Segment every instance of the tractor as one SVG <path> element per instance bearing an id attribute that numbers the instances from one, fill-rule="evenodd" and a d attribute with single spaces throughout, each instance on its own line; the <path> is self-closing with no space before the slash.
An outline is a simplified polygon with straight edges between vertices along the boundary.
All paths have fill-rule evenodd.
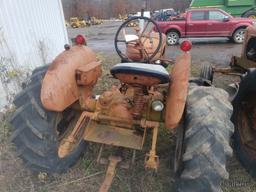
<path id="1" fill-rule="evenodd" d="M 230 97 L 234 110 L 232 117 L 233 124 L 235 125 L 234 142 L 234 150 L 238 158 L 241 163 L 250 174 L 254 177 L 256 176 L 256 129 L 255 125 L 256 113 L 255 107 L 256 103 L 254 97 L 256 93 L 256 88 L 255 84 L 256 80 L 256 30 L 255 26 L 247 27 L 244 44 L 243 42 L 242 52 L 240 57 L 234 56 L 232 58 L 229 67 L 225 68 L 216 68 L 209 65 L 204 66 L 201 74 L 202 78 L 206 79 L 210 82 L 212 82 L 215 73 L 220 73 L 228 75 L 234 75 L 240 77 L 240 82 L 234 84 L 229 87 Z"/>
<path id="2" fill-rule="evenodd" d="M 70 19 L 70 23 L 69 21 L 71 27 L 74 28 L 83 28 L 87 26 L 87 24 L 84 19 L 80 19 L 77 17 L 71 17 Z"/>
<path id="3" fill-rule="evenodd" d="M 190 78 L 191 55 L 189 51 L 193 47 L 190 41 L 184 41 L 181 45 L 182 53 L 175 59 L 165 58 L 166 38 L 154 21 L 142 16 L 129 19 L 120 26 L 115 36 L 115 48 L 121 59 L 120 63 L 113 66 L 110 70 L 111 75 L 121 83 L 99 95 L 95 95 L 93 89 L 102 73 L 101 66 L 105 64 L 98 60 L 94 51 L 86 45 L 85 38 L 79 34 L 76 38 L 76 46 L 64 45 L 65 49 L 50 65 L 37 68 L 33 72 L 24 90 L 16 96 L 14 103 L 17 109 L 10 122 L 13 126 L 12 141 L 15 145 L 19 155 L 33 171 L 51 173 L 62 173 L 72 166 L 86 150 L 89 142 L 101 144 L 97 159 L 99 163 L 108 163 L 105 179 L 100 187 L 99 191 L 104 192 L 108 191 L 114 178 L 116 168 L 122 164 L 123 154 L 126 150 L 132 150 L 134 156 L 137 150 L 142 150 L 145 146 L 145 140 L 150 138 L 150 146 L 145 155 L 144 165 L 146 169 L 158 170 L 162 159 L 157 152 L 158 134 L 161 129 L 168 129 L 176 134 L 176 147 L 174 159 L 174 166 L 177 176 L 175 184 L 175 191 L 221 192 L 221 181 L 228 178 L 228 173 L 225 166 L 227 157 L 232 155 L 232 149 L 228 143 L 233 132 L 233 125 L 231 121 L 233 110 L 232 106 L 228 99 L 228 93 L 222 89 L 213 87 L 206 78 Z M 113 146 L 112 155 L 107 158 L 102 157 L 105 146 Z M 138 22 L 139 26 L 134 28 L 128 27 L 130 22 Z M 131 156 L 132 161 L 137 159 Z"/>
<path id="4" fill-rule="evenodd" d="M 91 25 L 98 25 L 103 24 L 103 20 L 99 19 L 98 19 L 95 17 L 91 17 L 91 20 L 90 18 Z"/>

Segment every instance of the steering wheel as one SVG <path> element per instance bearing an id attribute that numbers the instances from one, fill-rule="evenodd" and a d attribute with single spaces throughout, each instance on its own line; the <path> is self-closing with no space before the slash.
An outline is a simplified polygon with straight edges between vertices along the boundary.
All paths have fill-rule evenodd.
<path id="1" fill-rule="evenodd" d="M 139 62 L 141 62 L 146 63 L 151 61 L 156 55 L 159 51 L 162 45 L 162 34 L 156 22 L 149 18 L 141 16 L 137 16 L 139 17 L 133 17 L 124 22 L 119 28 L 115 36 L 115 40 L 114 42 L 116 51 L 122 60 L 127 61 L 131 61 L 133 60 L 128 57 L 127 53 L 122 52 L 120 49 L 120 45 L 121 43 L 126 45 L 126 49 L 129 44 L 139 46 L 141 52 L 144 56 L 143 55 L 143 60 Z M 153 38 L 157 38 L 156 37 L 152 37 L 151 35 L 153 31 L 157 34 L 159 35 L 159 41 L 154 52 L 149 54 L 145 48 L 144 45 L 147 39 L 149 40 L 152 45 L 153 43 Z M 131 23 L 134 21 L 138 22 L 139 19 L 139 21 L 143 20 L 145 21 L 140 23 L 144 23 L 143 27 L 142 29 L 138 28 L 134 28 L 134 31 L 136 31 L 136 35 L 126 35 L 126 27 Z M 149 24 L 153 24 L 153 26 L 151 30 L 147 34 L 147 31 Z M 120 35 L 120 33 L 124 33 L 123 34 L 124 39 L 119 39 Z"/>

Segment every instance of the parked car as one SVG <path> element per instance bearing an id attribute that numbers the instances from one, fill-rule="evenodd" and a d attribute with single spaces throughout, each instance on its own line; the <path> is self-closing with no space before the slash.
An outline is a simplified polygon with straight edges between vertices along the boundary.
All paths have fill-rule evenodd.
<path id="1" fill-rule="evenodd" d="M 174 17 L 178 15 L 178 14 L 174 9 L 170 8 L 171 9 L 164 9 L 157 11 L 152 15 L 152 19 L 156 21 L 167 21 L 170 17 Z"/>
<path id="2" fill-rule="evenodd" d="M 161 32 L 167 35 L 167 45 L 174 45 L 178 43 L 180 38 L 193 37 L 227 37 L 232 40 L 236 43 L 243 43 L 244 40 L 245 30 L 248 26 L 252 26 L 255 21 L 251 19 L 247 18 L 242 18 L 234 17 L 230 15 L 221 9 L 211 8 L 199 9 L 190 9 L 184 14 L 182 18 L 180 17 L 176 19 L 169 21 L 159 21 L 157 22 L 161 30 Z"/>

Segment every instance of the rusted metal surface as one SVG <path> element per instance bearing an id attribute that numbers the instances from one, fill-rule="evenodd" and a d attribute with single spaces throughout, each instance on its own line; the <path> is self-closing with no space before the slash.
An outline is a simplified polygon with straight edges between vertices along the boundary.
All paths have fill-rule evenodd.
<path id="1" fill-rule="evenodd" d="M 246 52 L 247 44 L 251 37 L 256 37 L 256 27 L 254 26 L 250 26 L 246 29 L 245 38 L 245 42 L 244 40 L 241 54 L 241 58 L 246 57 Z"/>
<path id="2" fill-rule="evenodd" d="M 85 130 L 84 135 L 84 140 L 90 141 L 103 144 L 117 146 L 141 150 L 143 146 L 145 140 L 146 134 L 148 128 L 154 128 L 159 126 L 159 122 L 152 121 L 148 121 L 144 119 L 140 120 L 135 120 L 131 119 L 131 120 L 125 118 L 109 116 L 100 114 L 96 112 L 84 112 L 80 119 L 87 117 L 91 119 Z M 134 125 L 140 126 L 145 129 L 142 133 L 135 130 Z M 129 126 L 123 126 L 125 125 L 131 125 Z"/>
<path id="3" fill-rule="evenodd" d="M 87 128 L 86 129 L 84 134 L 84 138 L 87 142 L 88 141 L 105 144 L 107 145 L 118 146 L 134 149 L 141 150 L 143 146 L 144 139 L 143 138 L 144 134 L 140 134 L 133 129 L 127 129 L 110 125 L 104 124 L 100 124 L 95 121 L 91 121 Z"/>
<path id="4" fill-rule="evenodd" d="M 245 69 L 254 68 L 256 67 L 256 62 L 253 61 L 246 58 L 248 57 L 244 56 L 246 57 L 242 56 L 244 57 L 235 57 L 235 63 L 232 67 L 231 65 L 232 68 L 239 67 L 238 70 L 242 72 L 244 72 L 247 70 Z"/>
<path id="5" fill-rule="evenodd" d="M 119 79 L 121 82 L 131 84 L 143 85 L 147 86 L 151 86 L 155 85 L 160 84 L 161 80 L 155 77 L 151 77 L 143 75 L 129 74 L 120 73 L 115 75 L 117 79 Z"/>
<path id="6" fill-rule="evenodd" d="M 142 116 L 142 112 L 144 107 L 144 104 L 147 102 L 144 97 L 143 89 L 139 87 L 137 88 L 135 88 L 135 93 L 133 97 L 134 106 L 133 109 L 132 113 L 134 118 L 137 119 L 138 119 Z"/>
<path id="7" fill-rule="evenodd" d="M 109 189 L 112 183 L 113 179 L 115 175 L 115 171 L 118 164 L 122 160 L 121 157 L 111 156 L 109 158 L 109 166 L 108 166 L 104 182 L 102 184 L 99 190 L 99 192 L 108 192 Z"/>
<path id="8" fill-rule="evenodd" d="M 97 112 L 84 112 L 85 114 L 93 120 L 98 121 L 112 121 L 121 123 L 125 123 L 134 125 L 138 125 L 142 127 L 143 128 L 153 128 L 157 126 L 159 126 L 159 122 L 146 120 L 146 119 L 135 120 L 133 119 L 131 120 L 124 118 L 109 116 L 100 114 Z"/>
<path id="9" fill-rule="evenodd" d="M 96 111 L 100 113 L 102 115 L 104 115 L 112 117 L 113 119 L 116 118 L 126 119 L 128 121 L 123 124 L 124 127 L 127 123 L 129 128 L 132 124 L 130 122 L 132 121 L 131 106 L 127 101 L 125 96 L 121 93 L 117 87 L 113 86 L 111 90 L 105 92 L 100 96 L 96 105 Z M 110 120 L 109 123 L 114 126 L 116 125 L 116 122 L 112 120 Z"/>
<path id="10" fill-rule="evenodd" d="M 49 68 L 43 80 L 41 92 L 41 100 L 44 107 L 49 110 L 56 111 L 62 111 L 79 99 L 79 91 L 78 87 L 76 83 L 75 74 L 76 70 L 80 67 L 88 64 L 97 61 L 96 55 L 90 48 L 83 46 L 74 46 L 69 49 L 71 50 L 65 51 L 58 56 L 49 67 Z"/>
<path id="11" fill-rule="evenodd" d="M 214 72 L 227 74 L 230 73 L 234 72 L 234 70 L 233 69 L 229 67 L 225 68 L 215 68 L 214 66 L 213 70 Z"/>
<path id="12" fill-rule="evenodd" d="M 79 99 L 81 108 L 91 111 L 92 110 L 94 110 L 96 104 L 94 99 L 92 99 L 92 93 L 93 89 L 96 84 L 99 77 L 101 76 L 102 72 L 101 67 L 101 63 L 99 62 L 92 62 L 88 64 L 81 66 L 80 67 L 76 69 L 76 81 L 78 86 L 79 92 Z"/>
<path id="13" fill-rule="evenodd" d="M 100 77 L 102 73 L 101 67 L 101 63 L 99 62 L 92 62 L 85 65 L 79 66 L 76 70 L 76 79 L 77 85 L 82 86 L 91 86 L 96 84 L 97 82 L 98 77 Z"/>
<path id="14" fill-rule="evenodd" d="M 220 73 L 226 75 L 238 76 L 242 76 L 242 72 L 241 69 L 234 66 L 233 67 L 221 68 L 213 67 L 213 72 L 216 73 Z"/>
<path id="15" fill-rule="evenodd" d="M 166 105 L 165 118 L 165 124 L 166 128 L 171 129 L 175 128 L 177 126 L 181 119 L 184 111 L 186 100 L 188 92 L 188 81 L 190 76 L 191 56 L 189 53 L 184 53 L 184 54 L 177 57 L 176 62 L 171 73 L 171 82 L 169 88 L 169 93 L 167 97 Z"/>
<path id="16" fill-rule="evenodd" d="M 247 58 L 247 51 L 249 51 L 247 46 L 251 38 L 256 38 L 256 28 L 255 26 L 251 26 L 246 29 L 245 40 L 243 43 L 243 45 L 241 55 L 240 57 L 232 57 L 233 63 L 231 63 L 231 67 L 238 67 L 243 69 L 254 68 L 256 67 L 256 62 L 251 60 Z M 256 47 L 253 48 L 256 49 Z"/>
<path id="17" fill-rule="evenodd" d="M 157 126 L 153 128 L 153 130 L 152 143 L 150 152 L 146 154 L 145 159 L 145 168 L 148 168 L 157 170 L 159 166 L 159 158 L 156 154 L 156 146 L 157 142 L 158 130 L 159 126 Z"/>
<path id="18" fill-rule="evenodd" d="M 104 144 L 102 144 L 99 151 L 97 158 L 97 161 L 95 162 L 100 163 L 101 158 L 104 147 Z"/>
<path id="19" fill-rule="evenodd" d="M 80 116 L 74 128 L 71 133 L 66 137 L 68 138 L 64 138 L 61 142 L 58 149 L 58 156 L 61 158 L 63 158 L 70 154 L 76 146 L 76 144 L 79 139 L 78 137 L 77 139 L 78 134 L 82 128 L 89 124 L 90 119 L 86 114 L 86 112 L 83 112 Z M 82 131 L 84 131 L 83 129 Z"/>
<path id="20" fill-rule="evenodd" d="M 151 33 L 151 35 L 145 36 L 140 38 L 137 42 L 129 43 L 127 45 L 126 54 L 130 60 L 134 61 L 135 62 L 139 62 L 143 61 L 154 53 L 155 49 L 156 50 L 159 43 L 159 34 L 157 33 Z M 166 37 L 163 33 L 162 36 L 162 43 L 161 47 L 159 51 L 150 62 L 151 63 L 157 60 L 163 56 L 166 46 Z"/>
<path id="21" fill-rule="evenodd" d="M 107 145 L 102 144 L 99 151 L 97 159 L 97 163 L 103 165 L 107 165 L 109 164 L 109 160 L 106 158 L 102 157 L 102 153 L 105 145 L 106 146 Z M 123 161 L 119 163 L 119 167 L 123 169 L 128 169 L 130 168 L 130 164 L 133 163 L 131 159 L 131 162 L 127 161 L 125 157 L 124 161 L 122 160 Z M 125 149 L 123 148 L 117 147 L 117 150 L 114 152 L 112 153 L 117 154 L 114 156 L 119 156 L 121 157 Z M 132 150 L 135 151 L 137 150 Z"/>

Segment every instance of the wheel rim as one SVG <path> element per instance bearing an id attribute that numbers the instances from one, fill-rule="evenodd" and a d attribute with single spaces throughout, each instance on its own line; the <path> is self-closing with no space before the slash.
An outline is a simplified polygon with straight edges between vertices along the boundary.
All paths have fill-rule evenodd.
<path id="1" fill-rule="evenodd" d="M 178 35 L 174 33 L 169 33 L 168 38 L 167 36 L 167 40 L 168 44 L 173 45 L 177 43 L 178 39 Z"/>
<path id="2" fill-rule="evenodd" d="M 237 127 L 240 134 L 240 137 L 242 145 L 248 150 L 251 150 L 256 151 L 256 102 L 255 100 L 256 92 L 248 94 L 241 102 L 241 105 L 240 110 L 238 113 L 238 117 L 239 119 Z"/>
<path id="3" fill-rule="evenodd" d="M 245 37 L 245 30 L 239 30 L 235 35 L 235 40 L 240 43 L 242 43 L 244 41 Z"/>

